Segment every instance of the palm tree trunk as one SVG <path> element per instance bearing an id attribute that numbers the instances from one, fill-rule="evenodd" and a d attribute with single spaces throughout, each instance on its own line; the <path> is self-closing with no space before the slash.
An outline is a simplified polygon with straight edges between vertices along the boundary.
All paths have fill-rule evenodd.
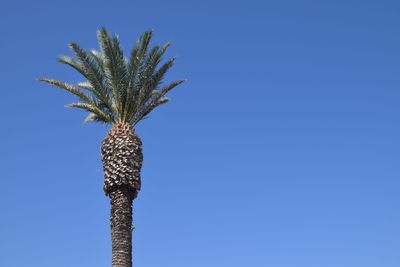
<path id="1" fill-rule="evenodd" d="M 110 222 L 111 228 L 112 250 L 112 267 L 132 267 L 132 202 L 136 197 L 140 189 L 141 184 L 140 173 L 143 159 L 142 150 L 142 143 L 139 137 L 135 133 L 131 125 L 127 123 L 119 123 L 112 127 L 103 142 L 101 151 L 104 171 L 104 184 L 103 188 L 106 195 L 110 197 L 111 207 Z"/>
<path id="2" fill-rule="evenodd" d="M 128 188 L 121 187 L 115 190 L 109 194 L 111 201 L 111 209 L 110 220 L 111 228 L 112 250 L 112 267 L 132 267 L 132 206 L 133 198 L 131 193 Z"/>

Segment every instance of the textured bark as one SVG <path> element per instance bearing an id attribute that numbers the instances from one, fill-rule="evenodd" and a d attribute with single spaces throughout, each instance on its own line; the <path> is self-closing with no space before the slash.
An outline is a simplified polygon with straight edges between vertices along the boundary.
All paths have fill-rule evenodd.
<path id="1" fill-rule="evenodd" d="M 111 211 L 110 222 L 111 228 L 112 250 L 112 267 L 132 267 L 132 195 L 130 190 L 121 188 L 122 189 L 117 189 L 109 194 L 111 201 Z"/>
<path id="2" fill-rule="evenodd" d="M 137 194 L 141 186 L 140 172 L 143 160 L 142 149 L 142 143 L 139 137 L 135 134 L 131 125 L 126 123 L 120 123 L 115 125 L 114 125 L 105 138 L 102 145 L 102 157 L 104 172 L 104 192 L 108 195 L 116 188 L 118 188 L 126 186 L 130 188 L 133 194 Z"/>
<path id="3" fill-rule="evenodd" d="M 141 144 L 140 138 L 135 134 L 131 125 L 129 124 L 120 123 L 115 125 L 109 132 L 102 145 L 102 157 L 104 172 L 104 193 L 110 197 L 111 209 L 110 222 L 111 228 L 112 250 L 112 267 L 132 267 L 132 203 L 141 187 L 140 172 L 143 160 Z"/>

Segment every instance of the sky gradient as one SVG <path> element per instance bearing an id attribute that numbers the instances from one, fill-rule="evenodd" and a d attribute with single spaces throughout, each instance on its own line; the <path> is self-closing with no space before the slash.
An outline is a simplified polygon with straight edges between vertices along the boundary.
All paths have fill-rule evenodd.
<path id="1" fill-rule="evenodd" d="M 400 267 L 400 15 L 400 1 L 359 1 L 351 0 L 311 1 L 303 0 L 263 1 L 259 0 L 149 1 L 31 1 L 5 0 L 0 3 L 1 62 L 0 67 L 2 93 L 1 170 L 2 192 L 0 196 L 0 267 L 105 267 L 111 265 L 111 244 L 109 234 L 109 202 L 102 191 L 102 167 L 100 159 L 100 145 L 109 128 L 95 124 L 83 125 L 84 112 L 63 107 L 77 99 L 67 93 L 36 81 L 35 77 L 49 77 L 73 83 L 83 81 L 74 70 L 56 62 L 57 55 L 72 55 L 66 44 L 73 41 L 88 49 L 97 48 L 96 31 L 101 25 L 119 34 L 125 52 L 129 52 L 140 33 L 148 29 L 154 29 L 153 44 L 173 43 L 167 56 L 177 56 L 177 62 L 166 81 L 187 78 L 187 82 L 170 93 L 170 103 L 157 109 L 137 127 L 144 148 L 143 188 L 134 204 L 134 266 L 145 267 Z"/>

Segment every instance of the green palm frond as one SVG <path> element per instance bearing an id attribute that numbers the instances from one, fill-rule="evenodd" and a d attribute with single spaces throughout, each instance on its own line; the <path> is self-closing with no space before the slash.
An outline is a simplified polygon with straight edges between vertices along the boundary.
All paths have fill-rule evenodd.
<path id="1" fill-rule="evenodd" d="M 56 86 L 71 93 L 75 95 L 82 101 L 83 101 L 88 104 L 92 104 L 93 102 L 93 100 L 87 95 L 74 86 L 68 84 L 60 81 L 44 78 L 38 78 L 39 81 L 45 82 L 54 86 Z"/>
<path id="2" fill-rule="evenodd" d="M 152 35 L 152 31 L 147 31 L 141 35 L 132 51 L 130 56 L 130 60 L 128 68 L 128 78 L 127 99 L 127 103 L 126 108 L 124 114 L 124 119 L 127 120 L 133 116 L 137 110 L 136 111 L 136 100 L 140 92 L 140 87 L 141 77 L 143 77 L 144 63 L 147 57 L 148 49 L 151 39 Z"/>
<path id="3" fill-rule="evenodd" d="M 60 56 L 57 60 L 61 63 L 69 65 L 80 73 L 87 79 L 87 82 L 91 84 L 91 89 L 85 88 L 91 91 L 96 97 L 100 99 L 107 104 L 111 112 L 112 109 L 112 102 L 109 96 L 110 95 L 109 90 L 105 84 L 103 80 L 104 80 L 104 76 L 100 67 L 93 59 L 89 60 L 85 63 L 80 60 L 78 61 L 66 56 Z M 81 49 L 79 50 L 88 57 L 91 56 Z M 70 46 L 72 49 L 72 45 Z M 78 48 L 74 46 L 73 47 Z"/>
<path id="4" fill-rule="evenodd" d="M 186 81 L 186 79 L 182 80 L 178 80 L 173 82 L 166 86 L 161 89 L 160 90 L 160 95 L 163 96 L 165 95 L 174 88 L 182 83 Z"/>
<path id="5" fill-rule="evenodd" d="M 169 100 L 169 99 L 165 97 L 160 97 L 162 98 L 158 98 L 150 103 L 146 106 L 139 112 L 136 115 L 132 120 L 130 124 L 135 125 L 143 119 L 146 118 L 149 113 L 157 107 L 163 104 L 166 104 Z"/>
<path id="6" fill-rule="evenodd" d="M 99 51 L 92 49 L 90 52 L 97 63 L 98 66 L 102 73 L 104 73 L 104 59 L 103 55 Z"/>
<path id="7" fill-rule="evenodd" d="M 180 84 L 186 81 L 187 80 L 177 80 L 162 88 L 161 90 L 157 91 L 153 91 L 152 99 L 151 99 L 144 105 L 142 105 L 141 110 L 140 110 L 132 117 L 131 122 L 132 125 L 135 125 L 148 115 L 151 111 L 160 105 L 167 103 L 169 100 L 165 96 L 168 92 Z"/>
<path id="8" fill-rule="evenodd" d="M 142 74 L 141 79 L 138 85 L 139 88 L 137 98 L 136 104 L 132 112 L 137 112 L 149 99 L 152 93 L 161 82 L 163 73 L 160 78 L 160 74 L 158 71 L 156 76 L 154 72 L 162 57 L 170 45 L 168 42 L 161 50 L 158 46 L 154 47 L 149 55 L 148 59 L 145 63 L 144 69 Z M 168 61 L 170 66 L 172 66 L 173 62 L 176 59 L 174 58 Z M 169 69 L 165 69 L 165 64 L 161 69 L 166 72 Z"/>
<path id="9" fill-rule="evenodd" d="M 107 123 L 113 123 L 113 119 L 107 114 L 101 110 L 97 107 L 96 106 L 85 103 L 71 103 L 64 106 L 69 107 L 81 109 L 95 114 L 99 120 L 100 120 Z M 87 120 L 86 118 L 85 122 Z"/>
<path id="10" fill-rule="evenodd" d="M 103 59 L 104 65 L 104 73 L 109 86 L 112 88 L 112 92 L 115 102 L 119 118 L 122 114 L 126 100 L 127 75 L 127 69 L 126 62 L 123 55 L 123 52 L 119 44 L 118 36 L 110 37 L 106 29 L 102 27 L 98 32 L 98 39 L 104 60 Z"/>
<path id="11" fill-rule="evenodd" d="M 54 80 L 43 78 L 37 79 L 61 88 L 77 96 L 81 102 L 67 105 L 67 106 L 86 110 L 89 114 L 84 123 L 92 121 L 96 122 L 113 123 L 123 122 L 136 124 L 150 113 L 155 107 L 169 102 L 165 95 L 185 80 L 179 80 L 159 89 L 167 72 L 174 64 L 176 58 L 171 58 L 159 67 L 165 53 L 170 46 L 169 42 L 162 46 L 150 46 L 153 31 L 146 31 L 140 36 L 130 54 L 129 61 L 125 58 L 117 35 L 110 35 L 105 28 L 101 28 L 97 33 L 100 51 L 93 50 L 87 51 L 75 43 L 69 45 L 77 59 L 65 56 L 59 56 L 58 61 L 71 67 L 80 73 L 87 80 L 83 82 L 72 85 Z"/>

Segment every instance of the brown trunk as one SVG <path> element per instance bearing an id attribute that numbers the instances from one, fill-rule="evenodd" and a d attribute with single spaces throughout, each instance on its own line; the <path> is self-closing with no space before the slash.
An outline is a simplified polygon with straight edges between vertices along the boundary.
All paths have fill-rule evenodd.
<path id="1" fill-rule="evenodd" d="M 132 202 L 140 189 L 141 185 L 140 172 L 143 160 L 141 144 L 140 138 L 136 135 L 131 125 L 126 123 L 119 123 L 112 127 L 103 142 L 102 147 L 102 157 L 104 172 L 104 192 L 110 197 L 111 203 L 111 213 L 110 217 L 112 246 L 112 267 L 132 267 Z"/>
<path id="2" fill-rule="evenodd" d="M 132 194 L 128 188 L 123 188 L 124 187 L 115 190 L 109 194 L 111 201 L 111 208 L 110 223 L 111 227 L 112 249 L 112 267 L 131 267 L 132 265 Z"/>

